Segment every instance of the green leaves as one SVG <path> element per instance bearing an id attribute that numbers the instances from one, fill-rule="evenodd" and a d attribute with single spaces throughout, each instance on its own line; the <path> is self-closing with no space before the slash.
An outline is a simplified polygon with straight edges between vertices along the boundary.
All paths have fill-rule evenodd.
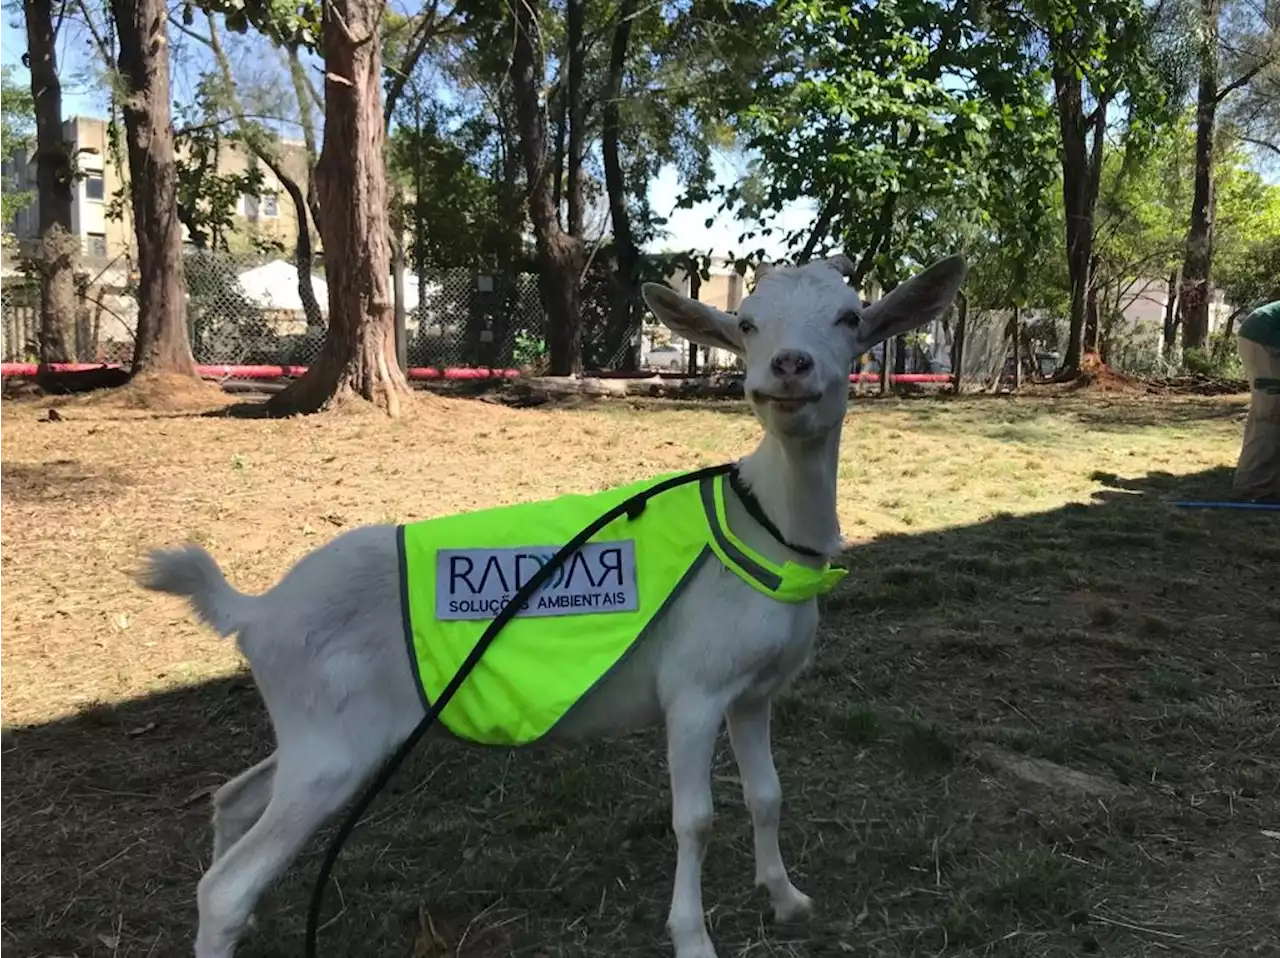
<path id="1" fill-rule="evenodd" d="M 6 160 L 12 160 L 22 155 L 34 145 L 35 139 L 34 103 L 30 89 L 27 85 L 14 82 L 12 78 L 12 67 L 6 65 L 0 74 L 0 155 Z M 0 224 L 7 225 L 15 214 L 30 203 L 34 195 L 30 190 L 20 190 L 6 176 L 0 192 Z"/>
<path id="2" fill-rule="evenodd" d="M 316 48 L 321 33 L 321 0 L 193 0 L 194 5 L 207 12 L 223 14 L 227 29 L 243 34 L 251 27 L 276 44 L 282 46 L 296 45 L 311 50 Z M 187 16 L 190 5 L 184 7 L 184 22 L 189 23 Z"/>
<path id="3" fill-rule="evenodd" d="M 1007 27 L 989 31 L 979 25 L 966 3 L 931 0 L 847 3 L 793 0 L 778 5 L 776 25 L 765 45 L 776 51 L 750 105 L 738 113 L 737 123 L 749 150 L 759 156 L 761 188 L 753 202 L 738 186 L 724 192 L 725 202 L 764 222 L 789 202 L 811 198 L 827 205 L 817 238 L 799 232 L 788 237 L 793 249 L 807 242 L 818 252 L 835 241 L 856 259 L 863 256 L 883 285 L 892 285 L 908 260 L 972 246 L 1002 228 L 1012 234 L 1017 216 L 1043 220 L 1043 196 L 1052 162 L 1052 144 L 1038 129 L 1052 118 L 1043 94 L 1047 77 L 1040 63 L 1028 55 L 1025 36 Z M 1027 182 L 1009 188 L 1024 169 Z"/>

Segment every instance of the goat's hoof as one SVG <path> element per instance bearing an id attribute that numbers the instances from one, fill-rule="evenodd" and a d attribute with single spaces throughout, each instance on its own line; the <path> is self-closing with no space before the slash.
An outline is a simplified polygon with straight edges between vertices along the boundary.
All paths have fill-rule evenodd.
<path id="1" fill-rule="evenodd" d="M 716 952 L 711 940 L 704 926 L 700 931 L 680 933 L 673 931 L 669 923 L 668 930 L 671 934 L 674 947 L 675 958 L 717 958 Z"/>
<path id="2" fill-rule="evenodd" d="M 774 903 L 775 921 L 782 923 L 799 921 L 809 918 L 814 910 L 814 903 L 811 898 L 792 886 L 787 893 L 777 899 Z"/>
<path id="3" fill-rule="evenodd" d="M 705 938 L 700 942 L 692 943 L 676 950 L 674 958 L 717 958 L 715 949 L 709 938 Z"/>
<path id="4" fill-rule="evenodd" d="M 228 947 L 211 945 L 197 939 L 194 950 L 195 958 L 232 958 L 233 950 Z"/>

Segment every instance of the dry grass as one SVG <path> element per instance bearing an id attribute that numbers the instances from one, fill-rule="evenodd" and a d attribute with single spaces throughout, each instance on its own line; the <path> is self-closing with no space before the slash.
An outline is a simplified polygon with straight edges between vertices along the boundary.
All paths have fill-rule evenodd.
<path id="1" fill-rule="evenodd" d="M 818 663 L 779 704 L 775 747 L 786 790 L 785 853 L 822 912 L 810 928 L 772 927 L 761 895 L 750 890 L 750 838 L 727 748 L 716 759 L 718 829 L 706 865 L 706 900 L 722 956 L 972 954 L 1261 954 L 1275 943 L 1280 844 L 1261 830 L 1277 828 L 1280 717 L 1275 645 L 1280 531 L 1271 517 L 1176 512 L 1160 500 L 1226 486 L 1244 415 L 1240 398 L 1079 397 L 862 402 L 851 414 L 840 468 L 851 577 L 826 604 Z M 47 401 L 3 405 L 4 950 L 7 956 L 189 954 L 194 885 L 208 858 L 207 790 L 269 751 L 269 729 L 234 646 L 195 626 L 180 603 L 139 592 L 128 575 L 145 548 L 193 538 L 211 548 L 238 587 L 265 589 L 297 558 L 342 529 L 602 487 L 662 471 L 716 462 L 748 450 L 759 432 L 740 404 L 584 403 L 527 410 L 430 396 L 402 423 L 353 413 L 277 421 L 77 400 L 59 403 L 60 421 L 46 421 Z M 337 869 L 343 916 L 324 933 L 334 953 L 444 955 L 661 955 L 672 852 L 660 737 L 647 733 L 582 749 L 476 753 L 436 742 L 423 747 L 353 839 Z M 266 900 L 242 955 L 296 954 L 317 845 Z"/>

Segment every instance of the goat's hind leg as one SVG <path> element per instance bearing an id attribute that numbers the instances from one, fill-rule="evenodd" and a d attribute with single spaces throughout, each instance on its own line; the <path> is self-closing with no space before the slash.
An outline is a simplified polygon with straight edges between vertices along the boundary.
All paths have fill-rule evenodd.
<path id="1" fill-rule="evenodd" d="M 235 944 L 262 893 L 284 872 L 318 828 L 348 801 L 370 770 L 373 763 L 347 753 L 314 749 L 292 759 L 287 754 L 278 758 L 271 797 L 260 817 L 239 840 L 226 849 L 205 874 L 198 886 L 199 925 L 195 950 L 196 958 L 231 958 Z"/>
<path id="2" fill-rule="evenodd" d="M 213 796 L 213 813 L 214 835 L 213 860 L 217 861 L 257 822 L 267 807 L 272 795 L 276 758 L 275 753 L 222 785 Z"/>
<path id="3" fill-rule="evenodd" d="M 770 701 L 765 699 L 760 701 L 740 702 L 728 708 L 727 717 L 731 743 L 739 769 L 745 801 L 752 817 L 756 869 L 755 884 L 767 888 L 778 921 L 791 921 L 811 914 L 814 902 L 791 883 L 781 855 L 778 837 L 782 796 L 780 784 L 771 752 L 770 735 Z"/>

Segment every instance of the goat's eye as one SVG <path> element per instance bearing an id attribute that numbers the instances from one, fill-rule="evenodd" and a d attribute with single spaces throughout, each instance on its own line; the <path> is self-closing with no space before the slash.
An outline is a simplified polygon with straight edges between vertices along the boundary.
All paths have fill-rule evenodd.
<path id="1" fill-rule="evenodd" d="M 756 327 L 748 318 L 740 318 L 738 324 L 738 328 L 744 335 L 753 332 Z"/>
<path id="2" fill-rule="evenodd" d="M 836 321 L 836 325 L 846 325 L 852 328 L 856 329 L 860 322 L 860 315 L 857 311 L 849 310 L 838 315 Z"/>

